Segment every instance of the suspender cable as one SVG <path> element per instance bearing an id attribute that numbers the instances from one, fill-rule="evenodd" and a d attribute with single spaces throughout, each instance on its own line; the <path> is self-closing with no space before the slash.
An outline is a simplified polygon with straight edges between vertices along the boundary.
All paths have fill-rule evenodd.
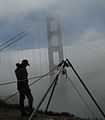
<path id="1" fill-rule="evenodd" d="M 32 120 L 33 115 L 37 112 L 40 107 L 48 94 L 54 83 L 55 84 L 56 83 L 60 73 L 63 67 L 63 63 L 62 65 L 57 73 L 56 77 L 55 78 L 49 87 L 44 95 L 36 108 L 31 115 L 28 120 Z"/>
<path id="2" fill-rule="evenodd" d="M 104 57 L 105 55 L 105 51 L 103 49 L 92 43 L 90 43 L 90 45 L 102 53 L 103 53 Z"/>
<path id="3" fill-rule="evenodd" d="M 17 92 L 15 93 L 3 100 L 1 101 L 5 102 L 19 93 L 20 92 Z M 42 77 L 38 79 L 31 84 L 28 86 L 30 86 L 35 83 L 42 79 Z M 43 75 L 43 77 L 44 77 L 44 76 Z"/>
<path id="4" fill-rule="evenodd" d="M 1 101 L 5 102 L 19 93 L 20 92 L 17 92 L 13 94 L 6 98 L 7 99 L 5 99 Z M 42 77 L 38 79 L 29 85 L 30 86 L 35 83 L 42 79 Z"/>
<path id="5" fill-rule="evenodd" d="M 72 81 L 68 75 L 67 73 L 67 77 L 69 81 L 75 89 L 81 98 L 84 103 L 87 107 L 90 112 L 94 117 L 95 118 L 97 119 L 96 115 L 95 115 L 89 106 L 84 99 L 81 94 Z"/>
<path id="6" fill-rule="evenodd" d="M 20 92 L 17 92 L 15 93 L 3 100 L 1 101 L 5 102 L 19 93 Z M 33 83 L 34 84 L 40 80 L 42 79 L 42 77 L 38 79 L 29 85 L 30 87 Z M 44 77 L 44 76 L 43 75 L 43 77 Z"/>
<path id="7" fill-rule="evenodd" d="M 102 50 L 96 49 L 94 46 L 90 45 L 92 46 L 85 45 L 85 48 L 90 49 L 88 50 L 92 51 L 97 54 L 103 57 L 105 57 L 105 55 L 104 50 L 102 53 Z"/>
<path id="8" fill-rule="evenodd" d="M 7 41 L 0 45 L 0 48 L 7 44 L 18 37 L 25 33 L 27 31 L 23 31 L 25 32 L 22 32 L 17 35 L 13 37 Z"/>
<path id="9" fill-rule="evenodd" d="M 0 86 L 8 85 L 11 84 L 24 81 L 27 80 L 27 79 L 24 79 L 20 81 L 12 81 L 8 82 L 0 83 Z M 28 81 L 29 80 L 30 80 L 43 77 L 46 75 L 47 77 L 46 73 L 45 75 L 43 75 L 35 77 L 28 78 Z M 54 73 L 50 73 L 47 75 L 56 74 Z"/>
<path id="10" fill-rule="evenodd" d="M 59 67 L 57 66 L 51 70 L 43 76 L 39 79 L 41 79 L 46 76 L 57 68 Z M 36 82 L 34 82 L 30 84 L 30 86 L 34 84 Z"/>
<path id="11" fill-rule="evenodd" d="M 2 100 L 2 102 L 5 102 L 19 93 L 20 92 L 17 92 L 13 94 L 6 98 L 7 99 Z"/>
<path id="12" fill-rule="evenodd" d="M 26 32 L 25 33 L 23 32 L 25 34 L 21 34 L 21 36 L 17 37 L 13 42 L 9 43 L 7 41 L 8 44 L 2 48 L 1 47 L 0 52 L 11 45 L 18 41 L 29 34 L 35 30 L 41 25 L 45 22 L 43 22 L 39 24 L 40 25 L 35 26 Z M 15 38 L 15 37 L 14 36 L 14 38 Z M 4 44 L 5 44 L 5 43 L 4 42 Z"/>
<path id="13" fill-rule="evenodd" d="M 27 33 L 28 32 L 34 28 L 35 27 L 37 26 L 35 24 L 33 27 L 27 30 L 25 30 L 17 35 L 11 38 L 2 44 L 1 43 L 0 47 L 2 47 L 13 40 L 17 38 L 23 34 Z"/>
<path id="14" fill-rule="evenodd" d="M 48 101 L 46 108 L 45 112 L 46 111 L 47 113 L 51 100 L 55 90 L 55 86 L 56 87 L 59 76 L 60 73 L 63 68 L 63 66 L 61 66 L 60 70 L 59 70 L 57 75 L 56 75 L 54 84 L 52 89 L 51 94 Z M 64 64 L 64 63 L 63 62 L 63 64 Z"/>
<path id="15" fill-rule="evenodd" d="M 102 115 L 105 119 L 105 115 L 103 111 L 96 101 L 95 99 L 85 84 L 76 71 L 73 66 L 68 59 L 66 59 L 68 63 L 76 75 L 83 86 L 89 95 L 90 97 L 93 101 Z"/>
<path id="16" fill-rule="evenodd" d="M 31 120 L 33 116 L 38 110 L 42 104 L 46 97 L 53 85 L 55 81 L 55 79 L 54 79 L 50 86 L 44 95 L 36 108 L 31 115 L 28 120 Z"/>
<path id="17" fill-rule="evenodd" d="M 8 82 L 0 83 L 0 86 L 10 85 L 11 84 L 23 81 L 28 80 L 26 79 L 24 79 L 20 81 L 12 81 Z M 43 75 L 34 77 L 28 79 L 29 80 L 40 78 L 48 75 L 52 75 L 57 74 L 55 72 L 53 73 L 49 73 L 46 75 L 47 74 Z"/>
<path id="18" fill-rule="evenodd" d="M 33 85 L 34 84 L 40 80 L 44 77 L 48 75 L 50 75 L 48 74 L 55 70 L 58 66 L 55 67 L 47 73 L 46 74 L 42 76 L 38 79 L 30 84 L 29 86 Z M 20 92 L 17 92 L 13 94 L 6 98 L 7 99 L 5 99 L 1 101 L 5 102 L 19 93 Z"/>

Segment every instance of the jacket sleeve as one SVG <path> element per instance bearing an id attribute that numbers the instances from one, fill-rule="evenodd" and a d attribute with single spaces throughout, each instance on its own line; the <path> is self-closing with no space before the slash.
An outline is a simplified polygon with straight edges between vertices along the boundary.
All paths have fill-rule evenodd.
<path id="1" fill-rule="evenodd" d="M 20 69 L 16 69 L 15 72 L 18 82 L 17 80 L 17 89 L 20 90 L 24 89 L 24 88 L 28 87 L 28 76 L 27 69 L 26 68 L 22 68 Z"/>

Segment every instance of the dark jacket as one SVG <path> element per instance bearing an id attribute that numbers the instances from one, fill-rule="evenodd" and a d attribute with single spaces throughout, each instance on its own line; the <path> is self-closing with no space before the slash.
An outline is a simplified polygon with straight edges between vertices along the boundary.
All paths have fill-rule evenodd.
<path id="1" fill-rule="evenodd" d="M 22 65 L 18 63 L 16 65 L 17 67 L 15 71 L 15 72 L 17 79 L 18 83 L 17 81 L 17 89 L 20 90 L 24 90 L 28 88 L 29 87 L 28 84 L 28 75 L 27 70 L 24 66 L 23 68 Z"/>

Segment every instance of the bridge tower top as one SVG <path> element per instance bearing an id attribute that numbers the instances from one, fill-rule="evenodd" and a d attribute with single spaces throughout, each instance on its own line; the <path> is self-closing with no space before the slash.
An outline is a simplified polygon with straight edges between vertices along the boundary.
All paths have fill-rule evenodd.
<path id="1" fill-rule="evenodd" d="M 60 18 L 59 16 L 56 16 L 52 17 L 47 17 L 47 30 L 48 44 L 48 50 L 49 64 L 49 70 L 51 70 L 53 68 L 63 60 L 63 49 L 62 40 L 62 36 L 61 25 Z"/>

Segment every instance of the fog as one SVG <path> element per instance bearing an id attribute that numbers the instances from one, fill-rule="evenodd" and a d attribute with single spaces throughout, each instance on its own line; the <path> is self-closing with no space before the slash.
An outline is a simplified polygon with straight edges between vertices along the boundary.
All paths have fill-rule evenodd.
<path id="1" fill-rule="evenodd" d="M 71 62 L 84 82 L 87 86 L 90 91 L 104 111 L 105 109 L 105 104 L 104 100 L 105 100 L 104 94 L 105 80 L 104 82 L 105 74 L 105 66 L 104 62 L 105 54 L 100 51 L 94 47 L 89 43 L 83 43 L 85 44 L 80 44 L 68 46 L 64 46 L 63 48 L 64 52 L 64 59 L 68 58 Z M 29 60 L 30 65 L 27 69 L 29 74 L 29 77 L 33 77 L 42 75 L 48 72 L 49 70 L 48 53 L 47 48 L 41 48 L 39 49 L 35 49 L 12 51 L 6 51 L 2 52 L 1 57 L 1 64 L 0 64 L 2 69 L 0 69 L 0 83 L 8 82 L 11 81 L 15 81 L 16 79 L 14 71 L 16 68 L 15 64 L 18 62 L 21 63 L 21 60 L 25 58 Z M 63 112 L 67 112 L 77 115 L 75 116 L 88 117 L 93 117 L 80 97 L 72 85 L 66 78 L 67 77 L 63 76 L 63 79 L 59 79 L 53 96 L 49 108 L 49 110 L 54 111 Z M 52 81 L 52 80 L 49 79 L 49 75 L 35 84 L 31 86 L 32 93 L 34 97 L 34 107 L 36 107 Z M 65 69 L 67 69 L 67 71 L 68 75 L 75 85 L 80 92 L 83 97 L 92 110 L 96 115 L 96 116 L 101 117 L 100 113 L 92 101 L 83 87 L 70 67 Z M 0 86 L 0 95 L 3 99 L 12 94 L 16 92 L 17 92 L 16 85 L 16 83 L 13 84 L 5 86 Z M 105 42 L 103 41 L 104 42 L 96 41 L 98 42 L 92 43 L 93 44 L 98 47 L 102 49 L 100 50 L 105 50 L 104 47 Z M 45 110 L 48 98 L 47 96 L 47 99 L 46 99 L 41 107 L 41 109 Z M 9 102 L 11 101 L 14 103 L 18 103 L 18 98 L 13 99 L 9 100 Z M 30 84 L 31 83 L 36 80 L 34 79 L 35 80 L 30 80 Z"/>
<path id="2" fill-rule="evenodd" d="M 87 86 L 88 88 L 99 104 L 103 111 L 105 111 L 105 98 L 104 93 L 105 87 L 104 89 L 105 79 L 104 81 L 105 75 L 105 65 L 104 63 L 105 55 L 105 1 L 103 0 L 43 0 L 10 0 L 0 0 L 0 43 L 2 44 L 10 38 L 25 30 L 27 30 L 34 25 L 38 26 L 37 25 L 46 20 L 46 16 L 53 16 L 60 15 L 61 19 L 62 35 L 63 45 L 64 59 L 68 58 L 71 62 L 78 73 Z M 33 77 L 43 75 L 49 71 L 49 66 L 47 44 L 47 36 L 46 23 L 45 25 L 40 26 L 37 30 L 30 35 L 13 45 L 1 52 L 0 53 L 0 83 L 8 82 L 12 81 L 16 81 L 14 70 L 16 69 L 16 63 L 21 63 L 22 59 L 27 58 L 31 66 L 27 68 L 29 75 L 29 77 Z M 48 110 L 54 111 L 65 112 L 69 112 L 78 116 L 85 117 L 93 117 L 80 97 L 74 88 L 68 80 L 63 75 L 63 80 L 59 80 L 50 105 Z M 49 76 L 47 76 L 34 85 L 31 86 L 32 93 L 34 97 L 34 106 L 36 107 L 47 89 L 52 82 L 49 78 Z M 95 114 L 96 116 L 101 117 L 100 113 L 97 109 L 93 102 L 87 94 L 85 90 L 75 75 L 70 67 L 66 68 L 71 80 L 72 80 L 89 106 Z M 0 86 L 0 98 L 4 99 L 8 96 L 16 92 L 17 92 L 16 83 L 10 85 L 4 86 Z M 14 97 L 7 101 L 14 103 L 18 103 L 18 98 Z M 48 97 L 40 108 L 44 110 L 47 102 Z M 35 80 L 30 80 L 30 83 L 34 81 Z"/>

